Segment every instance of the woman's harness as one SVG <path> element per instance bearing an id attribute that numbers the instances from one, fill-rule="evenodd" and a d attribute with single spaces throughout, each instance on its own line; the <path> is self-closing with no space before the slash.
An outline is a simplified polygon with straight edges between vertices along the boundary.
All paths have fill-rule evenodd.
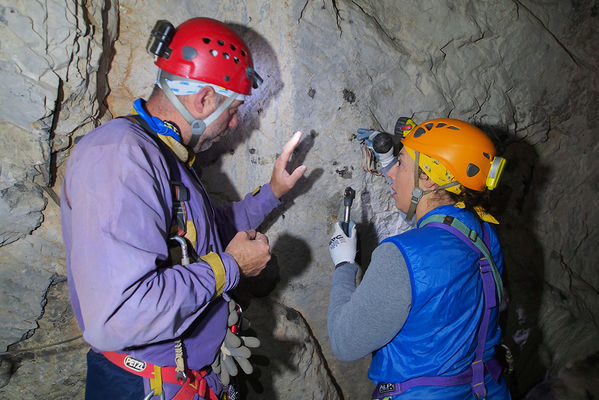
<path id="1" fill-rule="evenodd" d="M 423 220 L 419 227 L 429 226 L 441 228 L 457 237 L 467 245 L 479 255 L 479 272 L 483 283 L 484 305 L 484 310 L 478 331 L 478 339 L 475 351 L 475 357 L 470 368 L 459 374 L 452 376 L 418 377 L 399 383 L 378 383 L 372 396 L 372 400 L 390 398 L 403 393 L 412 388 L 420 386 L 454 386 L 471 383 L 473 393 L 476 399 L 485 399 L 487 391 L 484 383 L 485 369 L 497 383 L 502 371 L 500 363 L 494 358 L 485 363 L 483 358 L 492 309 L 501 303 L 503 290 L 502 280 L 489 249 L 490 245 L 488 227 L 483 223 L 483 237 L 481 238 L 475 230 L 471 229 L 458 219 L 449 215 L 435 214 Z"/>

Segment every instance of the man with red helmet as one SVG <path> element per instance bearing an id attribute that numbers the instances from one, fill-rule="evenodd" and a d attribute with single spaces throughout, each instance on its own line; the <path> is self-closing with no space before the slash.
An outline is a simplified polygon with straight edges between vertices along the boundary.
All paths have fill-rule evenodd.
<path id="1" fill-rule="evenodd" d="M 247 374 L 252 371 L 247 359 L 256 341 L 233 335 L 229 326 L 236 325 L 239 311 L 226 292 L 236 288 L 241 275 L 254 276 L 260 273 L 270 258 L 269 238 L 255 230 L 305 172 L 305 166 L 298 167 L 290 175 L 286 170 L 287 162 L 302 136 L 299 131 L 285 144 L 274 166 L 270 182 L 258 188 L 243 199 L 226 207 L 214 207 L 192 167 L 196 153 L 206 150 L 230 128 L 236 127 L 238 108 L 262 80 L 255 70 L 249 49 L 237 34 L 221 22 L 206 18 L 192 18 L 176 28 L 164 20 L 157 23 L 147 48 L 157 56 L 155 63 L 159 69 L 157 84 L 148 101 L 137 99 L 130 115 L 112 120 L 89 133 L 78 142 L 69 159 L 62 189 L 61 213 L 71 302 L 85 339 L 93 349 L 89 351 L 86 399 L 106 398 L 115 399 L 216 399 L 226 392 L 224 386 L 237 371 L 234 359 Z"/>

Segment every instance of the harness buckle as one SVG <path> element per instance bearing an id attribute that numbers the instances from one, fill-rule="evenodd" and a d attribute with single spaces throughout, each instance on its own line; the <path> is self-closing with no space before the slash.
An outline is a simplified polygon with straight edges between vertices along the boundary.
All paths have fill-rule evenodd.
<path id="1" fill-rule="evenodd" d="M 478 235 L 476 231 L 472 229 L 471 229 L 469 233 L 468 232 L 468 237 L 472 242 L 476 242 L 478 238 Z"/>
<path id="2" fill-rule="evenodd" d="M 414 188 L 412 193 L 411 202 L 412 203 L 416 205 L 418 204 L 424 193 L 422 189 L 418 187 Z"/>
<path id="3" fill-rule="evenodd" d="M 185 383 L 185 382 L 187 379 L 187 374 L 183 371 L 177 371 L 176 374 L 176 378 L 180 383 L 181 384 Z"/>

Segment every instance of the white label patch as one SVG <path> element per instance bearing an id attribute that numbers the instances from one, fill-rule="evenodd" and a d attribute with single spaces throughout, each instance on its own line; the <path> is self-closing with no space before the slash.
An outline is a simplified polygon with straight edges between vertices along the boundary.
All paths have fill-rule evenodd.
<path id="1" fill-rule="evenodd" d="M 144 371 L 146 368 L 146 363 L 142 361 L 136 359 L 129 356 L 127 356 L 124 360 L 124 365 L 129 368 L 135 371 L 140 372 Z"/>
<path id="2" fill-rule="evenodd" d="M 389 393 L 395 391 L 395 385 L 392 383 L 383 383 L 379 385 L 379 393 L 383 394 L 384 393 Z"/>

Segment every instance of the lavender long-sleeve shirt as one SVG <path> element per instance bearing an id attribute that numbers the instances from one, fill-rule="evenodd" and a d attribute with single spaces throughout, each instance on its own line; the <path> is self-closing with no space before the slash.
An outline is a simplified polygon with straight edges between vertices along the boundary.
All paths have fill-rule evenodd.
<path id="1" fill-rule="evenodd" d="M 63 184 L 61 210 L 69 286 L 72 304 L 85 340 L 97 350 L 126 350 L 136 358 L 161 365 L 174 365 L 173 339 L 183 336 L 188 367 L 198 369 L 210 364 L 219 348 L 225 333 L 228 311 L 225 300 L 216 295 L 216 278 L 212 267 L 202 260 L 188 265 L 159 266 L 168 256 L 167 241 L 171 225 L 172 200 L 169 182 L 169 166 L 157 145 L 139 126 L 123 117 L 109 122 L 86 135 L 75 147 L 69 159 Z M 224 291 L 233 289 L 239 282 L 239 269 L 233 257 L 223 250 L 236 231 L 256 228 L 268 213 L 280 203 L 267 184 L 256 194 L 249 194 L 241 201 L 221 209 L 214 207 L 199 180 L 182 163 L 178 163 L 180 179 L 190 192 L 187 212 L 197 231 L 195 250 L 201 256 L 213 251 L 221 258 L 225 273 Z"/>

